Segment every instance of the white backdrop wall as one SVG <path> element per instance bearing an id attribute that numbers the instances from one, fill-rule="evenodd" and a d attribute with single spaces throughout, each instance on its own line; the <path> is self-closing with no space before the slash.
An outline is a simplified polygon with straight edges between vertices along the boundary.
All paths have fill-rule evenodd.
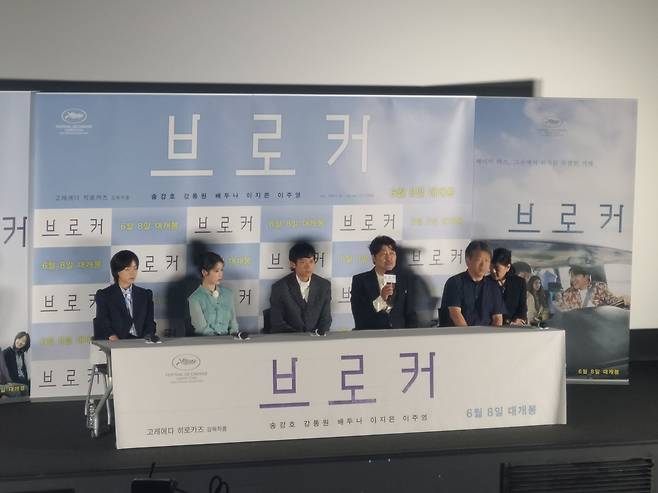
<path id="1" fill-rule="evenodd" d="M 175 82 L 203 82 L 390 85 L 431 85 L 533 78 L 540 81 L 539 96 L 552 97 L 633 98 L 639 100 L 631 327 L 636 328 L 658 328 L 658 312 L 652 307 L 658 264 L 654 261 L 658 232 L 655 226 L 658 209 L 658 195 L 653 191 L 658 179 L 656 136 L 658 132 L 658 66 L 655 62 L 655 47 L 658 43 L 658 3 L 653 0 L 596 0 L 539 2 L 523 0 L 467 0 L 460 2 L 410 0 L 406 2 L 392 1 L 342 0 L 306 2 L 293 0 L 231 2 L 227 1 L 123 0 L 108 2 L 96 0 L 0 0 L 0 78 Z"/>

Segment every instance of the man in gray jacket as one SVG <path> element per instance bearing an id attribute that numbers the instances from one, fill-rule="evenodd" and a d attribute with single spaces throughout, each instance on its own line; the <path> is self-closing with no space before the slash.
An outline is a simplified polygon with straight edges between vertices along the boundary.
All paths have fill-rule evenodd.
<path id="1" fill-rule="evenodd" d="M 291 273 L 278 281 L 272 287 L 270 301 L 270 316 L 271 332 L 311 332 L 317 335 L 323 335 L 329 330 L 332 320 L 330 311 L 331 295 L 331 286 L 329 281 L 313 273 L 316 261 L 316 251 L 310 243 L 304 242 L 298 242 L 289 250 L 289 257 Z"/>

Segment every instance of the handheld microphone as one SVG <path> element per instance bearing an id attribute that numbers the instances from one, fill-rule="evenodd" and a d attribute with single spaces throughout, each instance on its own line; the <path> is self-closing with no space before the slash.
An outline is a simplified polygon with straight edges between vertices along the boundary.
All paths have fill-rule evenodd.
<path id="1" fill-rule="evenodd" d="M 393 288 L 393 293 L 387 298 L 386 303 L 390 306 L 392 306 L 393 298 L 395 294 L 396 275 L 391 271 L 386 271 L 384 274 L 384 280 L 385 284 L 390 284 Z"/>
<path id="2" fill-rule="evenodd" d="M 385 284 L 393 284 L 393 286 L 396 282 L 396 275 L 392 272 L 394 271 L 386 271 L 384 274 L 384 280 Z"/>

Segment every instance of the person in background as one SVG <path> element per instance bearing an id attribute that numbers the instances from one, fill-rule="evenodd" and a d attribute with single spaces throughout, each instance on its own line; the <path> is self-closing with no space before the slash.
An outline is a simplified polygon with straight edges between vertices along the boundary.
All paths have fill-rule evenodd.
<path id="1" fill-rule="evenodd" d="M 332 319 L 330 311 L 331 297 L 331 285 L 329 281 L 315 274 L 316 256 L 315 248 L 309 242 L 298 242 L 292 246 L 289 252 L 289 258 L 291 273 L 274 283 L 271 290 L 270 303 L 270 323 L 272 332 L 311 332 L 321 336 L 330 330 Z"/>
<path id="2" fill-rule="evenodd" d="M 498 248 L 494 250 L 491 265 L 491 278 L 496 281 L 500 289 L 506 308 L 506 312 L 503 316 L 503 323 L 515 326 L 521 326 L 527 324 L 527 303 L 526 280 L 515 274 L 511 262 L 512 252 L 505 248 Z"/>
<path id="3" fill-rule="evenodd" d="M 134 284 L 138 274 L 139 260 L 135 253 L 129 250 L 123 250 L 116 253 L 110 261 L 111 272 L 114 279 L 114 284 L 97 291 L 95 298 L 96 304 L 96 317 L 94 323 L 94 329 L 95 337 L 112 341 L 123 339 L 143 338 L 148 342 L 157 342 L 156 325 L 154 318 L 153 294 L 151 290 L 139 287 Z"/>
<path id="4" fill-rule="evenodd" d="M 9 380 L 14 383 L 29 384 L 29 379 L 28 370 L 25 359 L 25 355 L 30 348 L 31 343 L 29 333 L 22 331 L 15 336 L 13 346 L 6 348 L 3 352 L 4 360 L 9 376 Z"/>
<path id="5" fill-rule="evenodd" d="M 517 261 L 512 264 L 512 268 L 514 269 L 515 274 L 524 279 L 527 283 L 532 274 L 530 265 L 526 262 L 521 261 Z"/>
<path id="6" fill-rule="evenodd" d="M 543 288 L 541 279 L 537 276 L 532 276 L 528 283 L 527 294 L 528 316 L 529 323 L 533 325 L 539 325 L 550 317 L 550 313 L 548 305 L 548 297 L 546 292 Z"/>
<path id="7" fill-rule="evenodd" d="M 554 313 L 564 311 L 563 304 L 564 306 L 563 299 L 563 293 L 562 291 L 558 291 L 553 293 L 552 300 L 550 308 L 552 313 Z"/>
<path id="8" fill-rule="evenodd" d="M 470 242 L 465 251 L 467 270 L 448 279 L 444 287 L 439 316 L 441 326 L 482 326 L 486 325 L 501 326 L 506 309 L 499 286 L 489 275 L 492 254 L 486 242 L 474 240 Z"/>
<path id="9" fill-rule="evenodd" d="M 396 270 L 397 260 L 397 246 L 395 240 L 387 236 L 378 236 L 370 243 L 369 248 L 374 268 L 368 271 L 353 276 L 351 288 L 351 308 L 355 323 L 355 330 L 402 328 L 413 328 L 418 327 L 418 320 L 411 285 L 407 276 Z"/>
<path id="10" fill-rule="evenodd" d="M 239 330 L 232 290 L 220 285 L 223 278 L 224 268 L 224 261 L 221 256 L 213 252 L 204 252 L 200 257 L 199 268 L 201 279 L 201 285 L 187 298 L 192 326 L 196 335 L 237 335 Z"/>

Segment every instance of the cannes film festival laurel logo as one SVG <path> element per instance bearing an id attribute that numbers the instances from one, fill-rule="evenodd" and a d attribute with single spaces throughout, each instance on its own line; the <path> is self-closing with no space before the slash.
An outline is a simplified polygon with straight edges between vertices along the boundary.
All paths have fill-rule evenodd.
<path id="1" fill-rule="evenodd" d="M 55 127 L 60 135 L 75 136 L 87 135 L 93 127 L 88 121 L 88 115 L 86 111 L 80 108 L 66 108 L 60 115 L 60 121 L 55 126 Z"/>
<path id="2" fill-rule="evenodd" d="M 69 124 L 80 124 L 87 120 L 87 113 L 83 109 L 75 108 L 70 108 L 63 111 L 61 115 L 61 119 L 65 122 Z"/>
<path id="3" fill-rule="evenodd" d="M 191 354 L 183 354 L 175 356 L 172 360 L 172 365 L 175 369 L 183 371 L 190 371 L 198 368 L 201 362 L 199 357 Z"/>

